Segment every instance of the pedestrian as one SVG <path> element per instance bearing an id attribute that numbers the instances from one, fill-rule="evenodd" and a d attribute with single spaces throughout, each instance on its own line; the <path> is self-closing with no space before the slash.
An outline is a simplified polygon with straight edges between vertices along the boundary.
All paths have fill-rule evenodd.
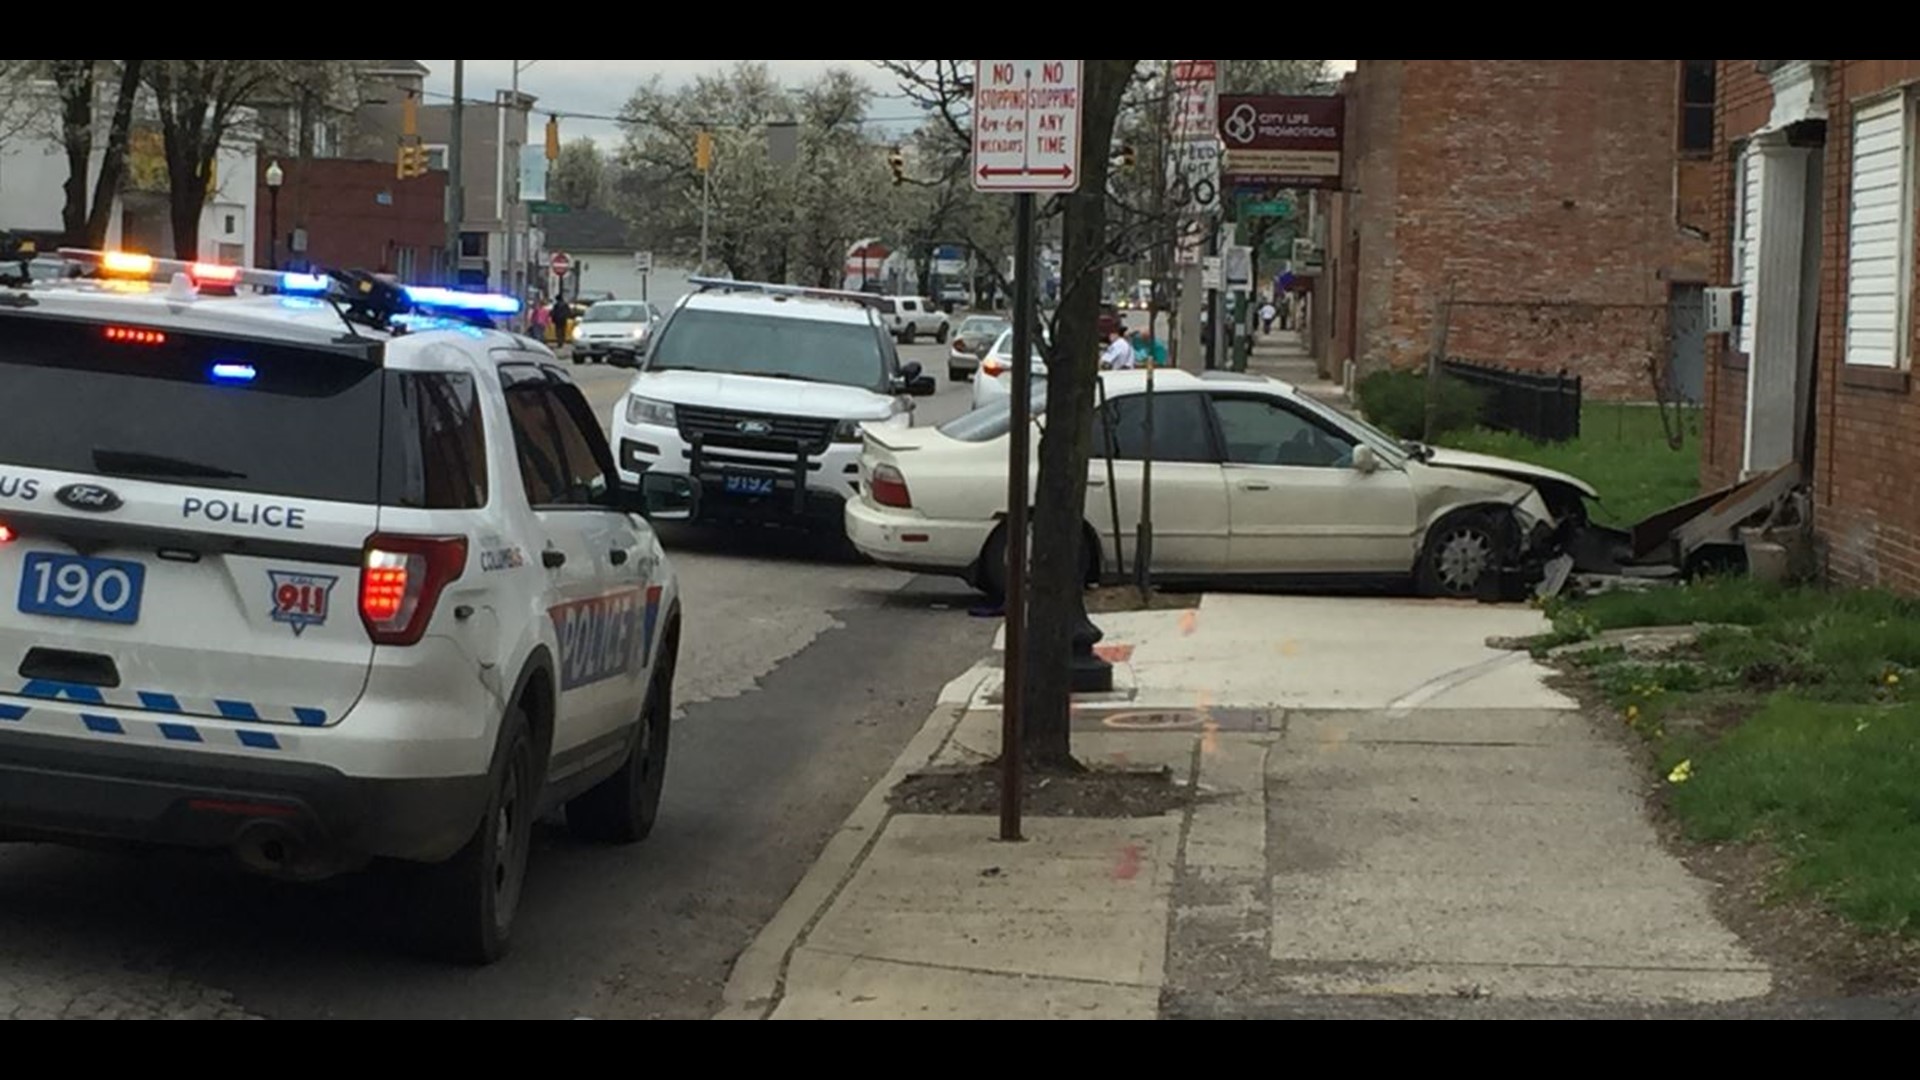
<path id="1" fill-rule="evenodd" d="M 531 328 L 536 339 L 545 342 L 549 340 L 548 333 L 550 322 L 550 311 L 543 294 L 536 294 L 531 305 L 530 318 Z"/>
<path id="2" fill-rule="evenodd" d="M 550 310 L 550 320 L 555 336 L 555 346 L 565 346 L 568 341 L 568 327 L 573 315 L 573 309 L 568 305 L 565 295 L 562 293 L 557 296 Z"/>
<path id="3" fill-rule="evenodd" d="M 1262 334 L 1271 334 L 1277 314 L 1275 306 L 1271 299 L 1266 299 L 1260 309 L 1259 314 L 1262 325 Z"/>
<path id="4" fill-rule="evenodd" d="M 1108 344 L 1100 359 L 1102 370 L 1128 370 L 1136 368 L 1136 358 L 1133 350 L 1120 328 L 1111 326 L 1108 330 Z"/>
<path id="5" fill-rule="evenodd" d="M 1148 330 L 1136 330 L 1129 337 L 1129 344 L 1137 359 L 1144 357 L 1147 365 L 1153 367 L 1167 367 L 1167 352 L 1165 346 Z"/>

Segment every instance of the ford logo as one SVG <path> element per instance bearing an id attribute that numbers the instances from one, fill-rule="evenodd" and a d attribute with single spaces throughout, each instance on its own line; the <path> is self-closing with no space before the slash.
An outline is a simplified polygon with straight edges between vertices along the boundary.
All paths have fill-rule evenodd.
<path id="1" fill-rule="evenodd" d="M 757 436 L 764 436 L 772 433 L 772 425 L 766 422 L 755 420 L 743 420 L 736 425 L 739 432 L 746 435 Z"/>
<path id="2" fill-rule="evenodd" d="M 100 486 L 88 484 L 72 484 L 59 489 L 55 494 L 56 501 L 69 508 L 83 512 L 106 513 L 119 509 L 124 505 L 122 500 L 115 492 Z"/>

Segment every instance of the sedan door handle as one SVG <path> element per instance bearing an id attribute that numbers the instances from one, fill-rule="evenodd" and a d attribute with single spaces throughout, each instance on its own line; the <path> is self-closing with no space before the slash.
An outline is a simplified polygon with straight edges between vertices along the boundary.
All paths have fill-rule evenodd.
<path id="1" fill-rule="evenodd" d="M 1090 478 L 1087 483 L 1089 487 L 1094 488 L 1105 487 L 1105 480 L 1098 478 Z"/>
<path id="2" fill-rule="evenodd" d="M 1267 483 L 1259 481 L 1243 481 L 1240 486 L 1243 490 L 1252 491 L 1265 491 L 1271 489 Z"/>
<path id="3" fill-rule="evenodd" d="M 557 569 L 565 565 L 567 557 L 564 552 L 554 549 L 547 549 L 542 552 L 542 560 L 543 566 L 549 569 Z"/>
<path id="4" fill-rule="evenodd" d="M 628 560 L 630 556 L 628 550 L 615 548 L 610 553 L 611 562 L 615 565 L 624 565 Z"/>

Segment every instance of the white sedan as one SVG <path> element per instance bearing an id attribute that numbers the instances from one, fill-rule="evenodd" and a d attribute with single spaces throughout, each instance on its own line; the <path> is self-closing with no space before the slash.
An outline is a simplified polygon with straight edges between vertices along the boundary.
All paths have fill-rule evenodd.
<path id="1" fill-rule="evenodd" d="M 1151 401 L 1152 564 L 1157 580 L 1271 584 L 1294 580 L 1409 578 L 1429 595 L 1471 596 L 1510 571 L 1541 567 L 1585 516 L 1585 500 L 1598 494 L 1579 479 L 1516 461 L 1401 442 L 1274 379 L 1235 373 L 1194 374 L 1161 368 L 1156 374 Z M 935 428 L 864 428 L 860 495 L 846 503 L 847 534 L 858 550 L 884 566 L 963 577 L 996 600 L 1004 588 L 1006 470 L 1010 407 L 1005 398 Z M 1103 372 L 1104 406 L 1096 413 L 1085 509 L 1085 554 L 1091 577 L 1131 572 L 1147 448 L 1147 371 Z M 1036 424 L 1044 428 L 1044 387 L 1036 384 Z"/>
<path id="2" fill-rule="evenodd" d="M 989 351 L 981 360 L 973 378 L 972 403 L 975 409 L 1006 399 L 1011 395 L 1012 359 L 1012 329 L 1002 332 Z M 1047 367 L 1041 351 L 1044 341 L 1034 348 L 1032 374 L 1036 385 L 1047 377 Z"/>

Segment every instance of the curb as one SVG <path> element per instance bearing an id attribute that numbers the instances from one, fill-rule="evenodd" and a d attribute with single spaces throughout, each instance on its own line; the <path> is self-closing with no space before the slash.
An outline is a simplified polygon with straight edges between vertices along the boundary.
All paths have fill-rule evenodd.
<path id="1" fill-rule="evenodd" d="M 784 902 L 735 961 L 722 993 L 722 1005 L 713 1020 L 765 1020 L 782 1000 L 788 959 L 797 945 L 836 898 L 871 849 L 891 812 L 886 799 L 892 788 L 909 774 L 929 766 L 959 724 L 976 690 L 995 668 L 981 662 L 944 686 L 930 715 L 881 779 L 870 790 L 834 834 Z"/>

